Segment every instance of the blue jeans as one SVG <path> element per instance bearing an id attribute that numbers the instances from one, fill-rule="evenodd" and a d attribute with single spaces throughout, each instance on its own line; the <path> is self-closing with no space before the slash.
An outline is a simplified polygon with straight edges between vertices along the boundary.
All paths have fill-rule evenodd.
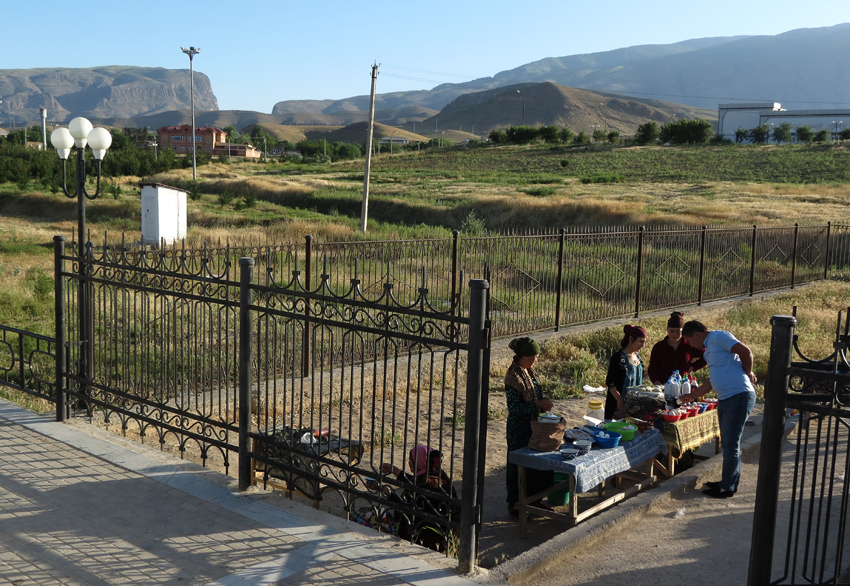
<path id="1" fill-rule="evenodd" d="M 720 487 L 727 491 L 737 491 L 741 472 L 741 440 L 746 422 L 755 404 L 755 393 L 744 392 L 723 400 L 718 401 L 718 414 L 723 455 L 722 476 Z"/>

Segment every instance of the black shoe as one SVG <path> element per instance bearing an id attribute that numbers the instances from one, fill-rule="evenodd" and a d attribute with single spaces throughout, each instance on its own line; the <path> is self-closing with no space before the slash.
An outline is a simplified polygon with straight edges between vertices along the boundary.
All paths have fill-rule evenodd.
<path id="1" fill-rule="evenodd" d="M 724 499 L 731 498 L 736 493 L 733 491 L 726 491 L 718 487 L 716 488 L 710 488 L 702 491 L 703 494 L 709 497 L 713 498 Z"/>
<path id="2" fill-rule="evenodd" d="M 705 486 L 711 489 L 720 489 L 720 482 L 718 481 L 708 481 L 704 483 L 704 487 Z"/>

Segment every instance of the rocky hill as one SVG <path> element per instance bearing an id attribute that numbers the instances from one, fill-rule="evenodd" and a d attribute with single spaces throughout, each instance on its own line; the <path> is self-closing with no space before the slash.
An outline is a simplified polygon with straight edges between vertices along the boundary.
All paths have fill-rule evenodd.
<path id="1" fill-rule="evenodd" d="M 11 125 L 18 126 L 25 119 L 28 124 L 40 123 L 39 108 L 47 108 L 49 123 L 67 123 L 69 116 L 85 116 L 95 121 L 110 119 L 126 119 L 177 110 L 191 108 L 190 71 L 139 67 L 109 66 L 105 67 L 71 69 L 53 68 L 21 70 L 0 70 L 0 97 L 3 101 L 3 111 L 10 112 L 17 121 Z M 194 97 L 196 111 L 218 110 L 218 104 L 207 75 L 194 71 Z"/>

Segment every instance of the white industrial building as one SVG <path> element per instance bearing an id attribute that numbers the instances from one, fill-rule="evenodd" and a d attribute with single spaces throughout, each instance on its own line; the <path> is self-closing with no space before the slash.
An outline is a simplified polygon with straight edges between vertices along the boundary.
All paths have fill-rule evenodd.
<path id="1" fill-rule="evenodd" d="M 781 109 L 781 103 L 771 102 L 760 103 L 731 103 L 719 105 L 718 120 L 718 131 L 723 137 L 735 141 L 735 131 L 740 128 L 750 129 L 765 125 L 775 127 L 787 122 L 792 124 L 792 133 L 797 126 L 809 126 L 814 133 L 824 129 L 829 129 L 833 139 L 838 138 L 838 134 L 844 129 L 850 126 L 850 109 L 796 110 Z"/>

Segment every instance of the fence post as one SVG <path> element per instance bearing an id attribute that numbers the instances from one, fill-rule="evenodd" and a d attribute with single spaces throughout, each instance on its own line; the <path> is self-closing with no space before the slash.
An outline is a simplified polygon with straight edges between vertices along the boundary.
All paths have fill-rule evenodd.
<path id="1" fill-rule="evenodd" d="M 66 342 L 65 293 L 65 282 L 62 274 L 64 267 L 65 237 L 57 234 L 54 238 L 54 284 L 55 300 L 54 304 L 55 318 L 55 389 L 56 421 L 62 422 L 66 421 L 66 414 L 67 410 L 64 378 L 66 366 L 65 362 L 66 354 L 65 350 Z"/>
<path id="2" fill-rule="evenodd" d="M 765 386 L 765 402 L 753 524 L 752 541 L 749 563 L 748 586 L 768 585 L 770 581 L 775 532 L 785 418 L 785 403 L 789 380 L 794 328 L 797 322 L 795 317 L 776 315 L 771 318 L 772 331 L 767 380 Z"/>
<path id="3" fill-rule="evenodd" d="M 643 257 L 642 252 L 643 248 L 644 226 L 639 227 L 638 242 L 638 250 L 637 269 L 635 293 L 635 317 L 639 317 L 640 305 L 642 271 Z"/>
<path id="4" fill-rule="evenodd" d="M 823 277 L 825 281 L 828 277 L 828 269 L 830 262 L 829 255 L 830 257 L 830 247 L 831 225 L 831 221 L 827 223 L 826 239 L 824 268 Z"/>
<path id="5" fill-rule="evenodd" d="M 462 503 L 460 526 L 460 541 L 458 553 L 459 569 L 460 573 L 470 573 L 475 566 L 476 542 L 476 528 L 480 515 L 478 497 L 478 478 L 480 438 L 481 401 L 483 378 L 484 349 L 487 338 L 485 327 L 485 318 L 486 296 L 490 284 L 484 279 L 472 279 L 469 283 L 470 290 L 468 359 L 464 443 Z"/>
<path id="6" fill-rule="evenodd" d="M 310 314 L 310 306 L 309 299 L 305 297 L 305 306 L 304 311 L 307 318 L 304 322 L 302 346 L 302 376 L 306 377 L 310 376 L 311 341 L 311 330 L 309 318 Z M 312 235 L 305 235 L 305 276 L 304 285 L 307 291 L 312 290 Z"/>
<path id="7" fill-rule="evenodd" d="M 705 249 L 706 243 L 706 238 L 707 226 L 703 224 L 701 231 L 700 258 L 698 284 L 698 300 L 697 305 L 701 305 L 703 298 L 704 272 Z"/>
<path id="8" fill-rule="evenodd" d="M 558 263 L 557 272 L 556 295 L 555 322 L 555 331 L 559 331 L 562 293 L 563 287 L 562 277 L 564 257 L 565 239 L 565 228 L 560 228 L 559 233 L 559 242 Z"/>
<path id="9" fill-rule="evenodd" d="M 756 256 L 757 232 L 757 226 L 753 224 L 753 229 L 751 247 L 751 265 L 749 285 L 749 296 L 753 296 L 754 292 L 754 279 Z"/>
<path id="10" fill-rule="evenodd" d="M 458 252 L 458 244 L 459 230 L 453 230 L 452 235 L 452 252 L 451 285 L 451 315 L 453 316 L 457 315 L 459 304 L 456 299 L 457 293 L 457 284 Z"/>
<path id="11" fill-rule="evenodd" d="M 239 259 L 240 267 L 240 298 L 239 321 L 239 370 L 238 374 L 239 418 L 238 482 L 239 491 L 247 490 L 251 484 L 252 466 L 249 443 L 250 439 L 249 434 L 251 422 L 252 338 L 252 319 L 250 309 L 252 301 L 252 290 L 254 259 L 245 257 Z"/>
<path id="12" fill-rule="evenodd" d="M 795 286 L 796 267 L 798 244 L 798 233 L 799 227 L 798 223 L 795 223 L 792 257 L 791 287 L 792 290 Z"/>

